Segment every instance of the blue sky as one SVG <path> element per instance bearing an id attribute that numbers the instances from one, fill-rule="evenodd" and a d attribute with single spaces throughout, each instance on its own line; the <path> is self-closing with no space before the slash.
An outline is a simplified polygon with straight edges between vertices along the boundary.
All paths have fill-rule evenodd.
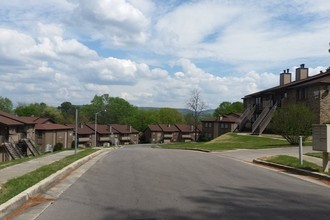
<path id="1" fill-rule="evenodd" d="M 170 107 L 183 108 L 193 89 L 198 89 L 210 108 L 214 108 L 224 101 L 239 101 L 245 95 L 278 85 L 280 72 L 287 68 L 293 73 L 298 66 L 303 63 L 309 68 L 310 76 L 328 68 L 330 56 L 328 52 L 330 39 L 330 0 L 279 0 L 275 1 L 267 0 L 201 0 L 185 1 L 173 0 L 167 1 L 145 0 L 25 0 L 23 5 L 21 0 L 13 0 L 0 2 L 0 96 L 10 98 L 15 104 L 22 103 L 43 102 L 56 107 L 66 100 L 76 104 L 88 104 L 95 94 L 101 95 L 106 93 L 123 98 L 137 106 Z"/>

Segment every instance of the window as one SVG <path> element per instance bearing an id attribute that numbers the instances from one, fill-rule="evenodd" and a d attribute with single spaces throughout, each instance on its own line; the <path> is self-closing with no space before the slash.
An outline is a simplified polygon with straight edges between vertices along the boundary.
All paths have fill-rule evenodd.
<path id="1" fill-rule="evenodd" d="M 212 127 L 212 123 L 206 122 L 205 124 L 205 128 L 211 128 Z"/>
<path id="2" fill-rule="evenodd" d="M 226 123 L 221 123 L 220 126 L 220 128 L 225 129 L 229 128 L 228 127 L 228 124 Z"/>
<path id="3" fill-rule="evenodd" d="M 300 88 L 296 90 L 296 96 L 297 100 L 303 100 L 307 99 L 308 93 L 308 92 L 307 88 Z"/>

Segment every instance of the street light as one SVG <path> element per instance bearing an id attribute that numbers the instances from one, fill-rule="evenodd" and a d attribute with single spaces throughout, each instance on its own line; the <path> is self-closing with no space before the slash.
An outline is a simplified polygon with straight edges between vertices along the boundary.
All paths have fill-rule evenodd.
<path id="1" fill-rule="evenodd" d="M 95 114 L 95 148 L 97 145 L 97 115 L 102 112 L 104 112 L 102 111 L 106 112 L 106 108 L 105 110 L 102 110 L 96 113 Z"/>

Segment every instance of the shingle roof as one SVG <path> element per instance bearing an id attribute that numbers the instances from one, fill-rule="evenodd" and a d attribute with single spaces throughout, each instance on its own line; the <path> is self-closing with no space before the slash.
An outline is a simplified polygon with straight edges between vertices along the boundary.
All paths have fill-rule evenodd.
<path id="1" fill-rule="evenodd" d="M 292 88 L 304 86 L 308 85 L 321 83 L 325 83 L 329 84 L 330 82 L 330 70 L 326 71 L 328 72 L 321 73 L 313 76 L 309 76 L 308 78 L 297 81 L 294 81 L 290 83 L 273 87 L 268 89 L 264 90 L 254 93 L 247 95 L 243 98 L 247 98 L 255 96 L 266 93 L 270 93 L 283 90 L 290 88 Z"/>
<path id="2" fill-rule="evenodd" d="M 119 132 L 119 133 L 124 134 L 134 133 L 138 133 L 138 131 L 131 126 L 129 125 L 112 124 L 111 124 L 111 127 Z"/>
<path id="3" fill-rule="evenodd" d="M 160 132 L 163 130 L 158 126 L 160 125 L 155 124 L 153 125 L 148 125 L 148 129 L 149 127 L 150 131 L 155 132 Z"/>
<path id="4" fill-rule="evenodd" d="M 1 111 L 0 110 L 0 114 L 1 118 L 0 123 L 7 125 L 14 125 L 31 124 L 35 124 L 28 121 L 26 121 L 22 118 L 15 115 L 11 114 Z"/>
<path id="5" fill-rule="evenodd" d="M 180 131 L 185 133 L 194 132 L 194 126 L 189 125 L 185 124 L 175 124 L 175 125 L 179 130 Z"/>
<path id="6" fill-rule="evenodd" d="M 48 123 L 46 124 L 36 124 L 35 127 L 36 130 L 72 130 L 72 127 L 71 127 L 64 125 L 52 123 Z"/>
<path id="7" fill-rule="evenodd" d="M 175 125 L 165 124 L 159 124 L 159 126 L 162 130 L 164 132 L 177 132 L 179 131 L 177 127 Z"/>
<path id="8" fill-rule="evenodd" d="M 201 120 L 204 122 L 222 122 L 231 123 L 235 123 L 239 121 L 239 118 L 241 114 L 239 113 L 232 113 L 230 114 L 217 117 L 209 118 L 210 119 Z"/>
<path id="9" fill-rule="evenodd" d="M 6 117 L 2 115 L 0 115 L 0 123 L 6 125 L 12 126 L 17 125 L 23 125 L 25 124 L 21 122 L 10 118 Z"/>

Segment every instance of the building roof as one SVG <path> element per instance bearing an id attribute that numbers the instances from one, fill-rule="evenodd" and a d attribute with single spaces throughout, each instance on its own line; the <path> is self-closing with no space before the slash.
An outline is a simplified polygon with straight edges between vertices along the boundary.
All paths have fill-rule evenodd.
<path id="1" fill-rule="evenodd" d="M 262 94 L 268 93 L 272 93 L 289 89 L 289 88 L 293 88 L 305 86 L 314 84 L 318 84 L 322 83 L 329 84 L 330 82 L 330 69 L 328 69 L 327 72 L 322 72 L 316 75 L 307 77 L 306 79 L 297 80 L 286 84 L 277 86 L 264 90 L 254 93 L 247 95 L 243 98 L 247 98 L 261 95 Z"/>
<path id="2" fill-rule="evenodd" d="M 0 123 L 8 126 L 23 125 L 25 124 L 21 122 L 10 118 L 6 117 L 2 115 L 0 115 Z"/>
<path id="3" fill-rule="evenodd" d="M 123 134 L 138 133 L 139 133 L 138 131 L 131 126 L 129 125 L 112 124 L 111 124 L 111 127 L 116 130 L 120 133 Z"/>
<path id="4" fill-rule="evenodd" d="M 94 130 L 87 126 L 83 125 L 83 127 L 78 127 L 77 132 L 78 134 L 83 135 L 90 135 L 95 133 Z"/>
<path id="5" fill-rule="evenodd" d="M 52 123 L 48 123 L 44 124 L 36 124 L 35 127 L 36 130 L 72 130 L 72 127 L 64 125 Z"/>
<path id="6" fill-rule="evenodd" d="M 179 130 L 181 132 L 185 133 L 189 133 L 194 132 L 194 126 L 185 124 L 175 124 L 175 125 Z"/>
<path id="7" fill-rule="evenodd" d="M 134 133 L 138 133 L 138 131 L 131 126 L 129 125 L 114 124 L 106 125 L 97 124 L 97 133 L 102 134 L 109 134 L 110 132 L 110 128 L 111 126 L 111 131 L 112 133 L 129 134 Z M 95 124 L 86 124 L 89 128 L 95 132 Z"/>
<path id="8" fill-rule="evenodd" d="M 153 125 L 148 125 L 148 129 L 149 127 L 150 131 L 155 132 L 162 132 L 162 129 L 158 126 L 160 125 L 155 124 Z"/>
<path id="9" fill-rule="evenodd" d="M 241 115 L 241 113 L 232 113 L 230 114 L 229 114 L 221 116 L 211 118 L 203 120 L 201 121 L 206 122 L 217 122 L 232 123 L 236 123 L 238 122 Z"/>
<path id="10" fill-rule="evenodd" d="M 159 126 L 163 132 L 177 132 L 179 131 L 177 127 L 175 125 L 167 124 L 159 124 Z"/>
<path id="11" fill-rule="evenodd" d="M 0 123 L 7 125 L 17 125 L 30 124 L 34 124 L 36 123 L 32 123 L 29 121 L 25 121 L 24 118 L 22 118 L 18 116 L 1 111 L 0 112 L 0 117 L 1 115 Z"/>

